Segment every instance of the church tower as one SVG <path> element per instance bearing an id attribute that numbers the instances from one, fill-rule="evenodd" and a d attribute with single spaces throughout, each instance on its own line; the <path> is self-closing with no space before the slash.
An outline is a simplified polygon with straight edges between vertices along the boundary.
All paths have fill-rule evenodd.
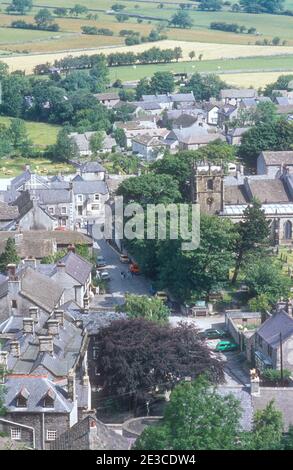
<path id="1" fill-rule="evenodd" d="M 192 201 L 199 203 L 201 212 L 213 215 L 217 214 L 223 210 L 224 204 L 224 172 L 223 167 L 209 164 L 195 165 L 193 172 L 193 190 Z"/>

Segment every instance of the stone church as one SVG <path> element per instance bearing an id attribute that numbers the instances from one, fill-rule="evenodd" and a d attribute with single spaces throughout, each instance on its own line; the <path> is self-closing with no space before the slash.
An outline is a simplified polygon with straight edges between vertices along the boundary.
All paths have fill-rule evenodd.
<path id="1" fill-rule="evenodd" d="M 280 165 L 279 170 L 273 178 L 271 174 L 263 174 L 244 176 L 237 171 L 234 176 L 225 176 L 224 167 L 208 164 L 204 164 L 194 167 L 192 190 L 192 201 L 200 204 L 201 212 L 226 217 L 235 222 L 239 222 L 242 218 L 245 209 L 255 198 L 262 204 L 262 208 L 267 218 L 270 222 L 271 232 L 271 240 L 274 245 L 284 244 L 289 245 L 293 244 L 293 173 L 289 167 Z"/>

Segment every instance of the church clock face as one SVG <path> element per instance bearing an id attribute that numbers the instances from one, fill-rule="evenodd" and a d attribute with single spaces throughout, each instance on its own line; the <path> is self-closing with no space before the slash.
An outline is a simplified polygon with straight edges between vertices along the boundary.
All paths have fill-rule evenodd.
<path id="1" fill-rule="evenodd" d="M 207 201 L 208 205 L 212 205 L 214 201 L 214 198 L 210 196 L 210 197 L 207 198 Z"/>

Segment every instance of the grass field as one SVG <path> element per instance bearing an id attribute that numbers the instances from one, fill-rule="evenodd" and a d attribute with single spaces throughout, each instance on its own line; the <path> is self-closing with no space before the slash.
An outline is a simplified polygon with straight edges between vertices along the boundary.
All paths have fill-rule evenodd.
<path id="1" fill-rule="evenodd" d="M 32 171 L 42 175 L 54 175 L 60 173 L 66 174 L 75 172 L 74 168 L 67 164 L 61 163 L 54 163 L 46 159 L 42 158 L 28 158 L 16 157 L 11 159 L 3 158 L 0 159 L 0 178 L 14 177 L 19 174 L 25 169 L 25 165 L 29 164 Z"/>
<path id="2" fill-rule="evenodd" d="M 43 147 L 54 144 L 56 141 L 57 135 L 60 127 L 56 125 L 26 121 L 25 123 L 29 137 L 32 140 L 33 144 L 39 147 Z M 3 116 L 0 116 L 0 124 L 4 124 L 8 126 L 10 125 L 11 118 Z"/>

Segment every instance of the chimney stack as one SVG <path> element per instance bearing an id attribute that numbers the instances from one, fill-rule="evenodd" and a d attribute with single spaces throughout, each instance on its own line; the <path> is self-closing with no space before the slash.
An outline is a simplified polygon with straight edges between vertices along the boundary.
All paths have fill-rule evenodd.
<path id="1" fill-rule="evenodd" d="M 17 358 L 20 357 L 20 345 L 19 341 L 11 341 L 10 344 L 10 352 L 12 356 Z"/>
<path id="2" fill-rule="evenodd" d="M 47 322 L 48 332 L 49 336 L 54 336 L 59 335 L 59 321 L 56 319 L 49 319 Z"/>
<path id="3" fill-rule="evenodd" d="M 23 332 L 26 334 L 34 334 L 34 319 L 29 317 L 24 317 L 23 320 Z"/>
<path id="4" fill-rule="evenodd" d="M 30 307 L 29 310 L 29 314 L 30 318 L 34 320 L 35 323 L 38 323 L 39 319 L 39 308 L 37 307 Z"/>
<path id="5" fill-rule="evenodd" d="M 73 402 L 76 401 L 76 389 L 75 376 L 75 372 L 71 369 L 68 374 L 68 395 L 69 397 Z"/>
<path id="6" fill-rule="evenodd" d="M 68 252 L 72 252 L 75 253 L 75 246 L 73 244 L 69 244 L 71 245 L 68 245 L 67 250 Z"/>
<path id="7" fill-rule="evenodd" d="M 62 310 L 55 310 L 54 312 L 54 316 L 56 320 L 58 320 L 60 326 L 63 327 L 64 325 L 64 311 Z"/>
<path id="8" fill-rule="evenodd" d="M 0 368 L 2 371 L 6 371 L 7 369 L 7 364 L 8 352 L 6 351 L 0 351 Z"/>
<path id="9" fill-rule="evenodd" d="M 83 300 L 84 307 L 84 311 L 87 313 L 89 309 L 89 297 L 87 296 L 85 296 Z"/>
<path id="10" fill-rule="evenodd" d="M 57 267 L 57 271 L 60 272 L 65 272 L 65 267 L 66 267 L 64 263 L 60 262 L 58 262 Z"/>
<path id="11" fill-rule="evenodd" d="M 30 267 L 35 270 L 37 265 L 37 263 L 36 259 L 32 257 L 29 257 L 23 260 L 25 267 Z"/>
<path id="12" fill-rule="evenodd" d="M 8 264 L 6 268 L 9 279 L 9 280 L 14 281 L 16 280 L 16 268 L 17 268 L 16 264 Z"/>
<path id="13" fill-rule="evenodd" d="M 51 336 L 39 336 L 39 348 L 40 352 L 47 352 L 50 354 L 54 353 L 53 352 L 53 337 Z"/>

